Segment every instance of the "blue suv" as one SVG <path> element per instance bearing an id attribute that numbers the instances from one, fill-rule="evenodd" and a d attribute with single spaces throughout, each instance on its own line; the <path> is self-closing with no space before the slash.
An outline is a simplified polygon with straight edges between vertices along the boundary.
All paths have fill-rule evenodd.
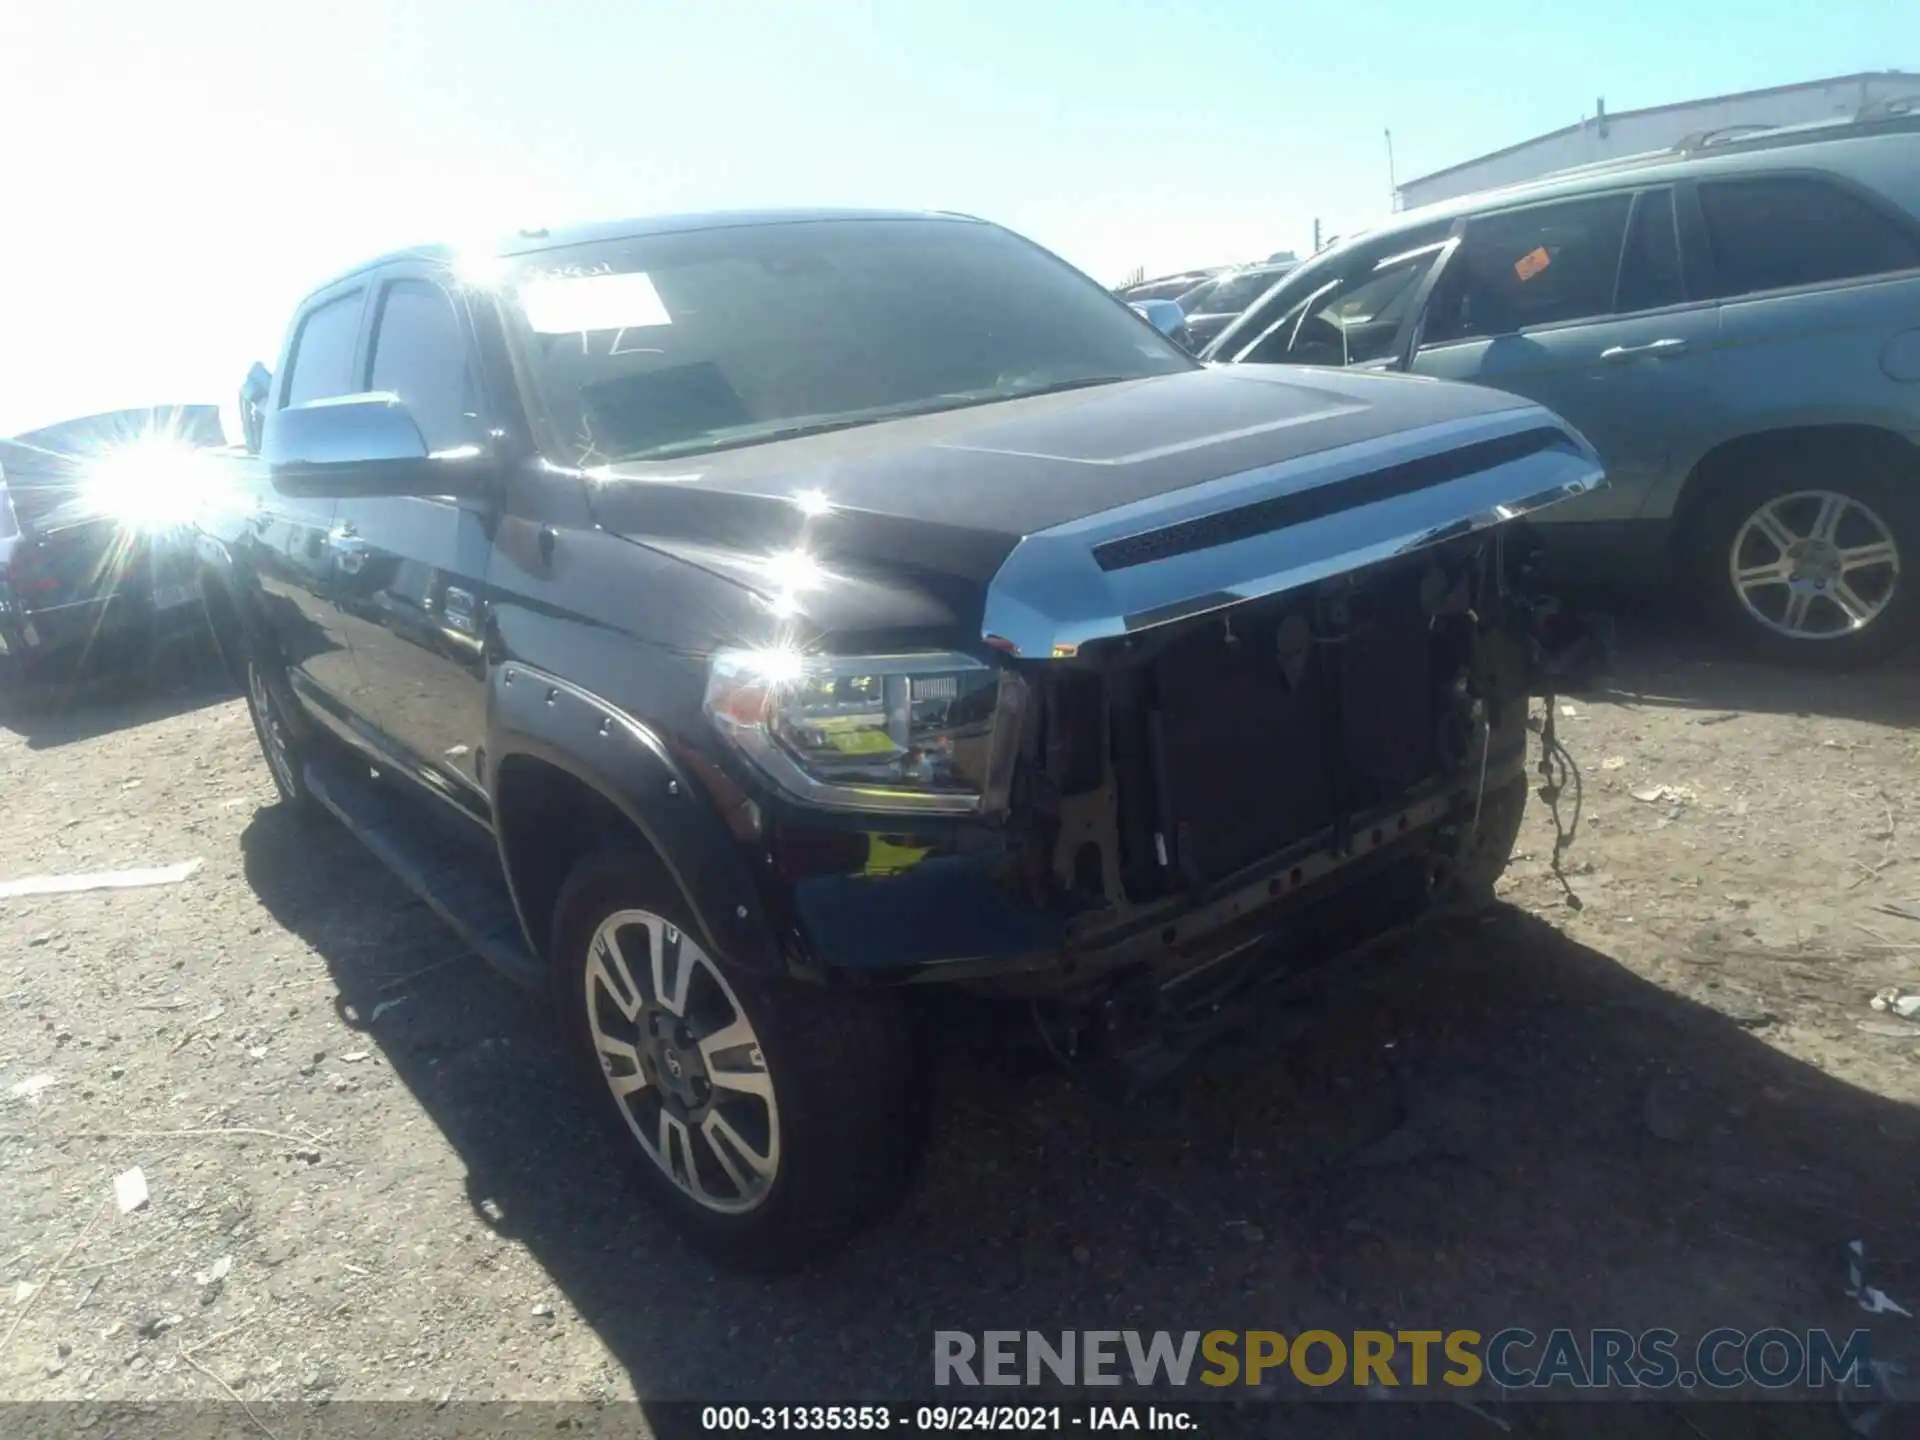
<path id="1" fill-rule="evenodd" d="M 1920 577 L 1920 118 L 1902 101 L 1863 111 L 1851 121 L 1689 139 L 1673 150 L 1608 162 L 1410 212 L 1314 257 L 1268 291 L 1202 353 L 1208 361 L 1386 368 L 1499 388 L 1547 405 L 1579 428 L 1605 459 L 1612 484 L 1542 517 L 1550 565 L 1562 579 L 1684 582 L 1737 635 L 1771 658 L 1843 666 L 1877 657 L 1911 633 Z"/>

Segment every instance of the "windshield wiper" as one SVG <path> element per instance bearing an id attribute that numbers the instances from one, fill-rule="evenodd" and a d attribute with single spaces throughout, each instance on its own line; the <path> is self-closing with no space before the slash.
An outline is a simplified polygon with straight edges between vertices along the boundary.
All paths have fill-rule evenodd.
<path id="1" fill-rule="evenodd" d="M 1065 380 L 1019 390 L 1000 392 L 988 398 L 993 399 L 1015 400 L 1085 388 L 1121 383 L 1131 378 L 1147 378 L 1110 375 Z"/>
<path id="2" fill-rule="evenodd" d="M 1112 375 L 1076 378 L 1017 390 L 993 390 L 953 393 L 907 404 L 757 430 L 692 438 L 622 454 L 605 463 L 621 463 L 675 458 L 797 439 L 888 421 L 1123 382 L 1132 377 Z"/>
<path id="3" fill-rule="evenodd" d="M 617 456 L 610 463 L 672 458 L 800 438 L 865 425 L 888 416 L 858 415 L 744 432 L 732 436 L 720 435 L 696 438 L 649 447 Z"/>

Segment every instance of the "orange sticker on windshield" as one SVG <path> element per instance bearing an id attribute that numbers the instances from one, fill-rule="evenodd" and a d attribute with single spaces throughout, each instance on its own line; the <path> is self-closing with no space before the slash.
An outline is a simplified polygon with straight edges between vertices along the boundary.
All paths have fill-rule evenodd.
<path id="1" fill-rule="evenodd" d="M 1515 262 L 1513 268 L 1518 280 L 1523 284 L 1548 267 L 1551 261 L 1548 251 L 1542 245 L 1525 254 Z"/>

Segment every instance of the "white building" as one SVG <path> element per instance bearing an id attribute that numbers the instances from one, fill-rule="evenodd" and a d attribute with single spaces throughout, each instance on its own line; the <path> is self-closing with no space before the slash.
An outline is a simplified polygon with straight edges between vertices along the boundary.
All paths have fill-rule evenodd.
<path id="1" fill-rule="evenodd" d="M 1578 123 L 1397 185 L 1396 207 L 1408 209 L 1465 194 L 1526 181 L 1573 166 L 1671 148 L 1690 136 L 1730 128 L 1793 125 L 1853 116 L 1867 106 L 1902 100 L 1920 101 L 1920 75 L 1899 70 L 1858 74 L 1610 114 L 1600 101 L 1593 116 Z"/>

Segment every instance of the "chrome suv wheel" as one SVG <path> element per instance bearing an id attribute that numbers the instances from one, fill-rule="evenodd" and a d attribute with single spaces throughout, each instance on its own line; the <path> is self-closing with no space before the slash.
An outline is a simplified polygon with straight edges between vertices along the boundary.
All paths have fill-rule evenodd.
<path id="1" fill-rule="evenodd" d="M 628 1154 L 641 1188 L 692 1241 L 724 1258 L 760 1270 L 790 1269 L 835 1244 L 883 1211 L 910 1174 L 922 1120 L 919 1055 L 900 995 L 885 987 L 833 987 L 744 970 L 702 939 L 672 874 L 635 839 L 633 846 L 590 855 L 574 866 L 555 902 L 548 948 L 556 1022 L 572 1069 L 609 1136 Z"/>
<path id="2" fill-rule="evenodd" d="M 1900 582 L 1900 551 L 1891 526 L 1864 501 L 1835 491 L 1808 489 L 1768 498 L 1751 511 L 1734 536 L 1727 555 L 1731 583 L 1742 605 L 1757 623 L 1791 640 L 1822 641 L 1856 634 L 1877 621 L 1892 602 Z"/>
<path id="3" fill-rule="evenodd" d="M 1916 550 L 1920 471 L 1906 473 L 1888 457 L 1841 448 L 1789 445 L 1757 461 L 1743 483 L 1726 486 L 1709 500 L 1695 534 L 1707 602 L 1731 634 L 1760 657 L 1786 663 L 1841 668 L 1871 662 L 1910 640 L 1916 606 Z"/>

